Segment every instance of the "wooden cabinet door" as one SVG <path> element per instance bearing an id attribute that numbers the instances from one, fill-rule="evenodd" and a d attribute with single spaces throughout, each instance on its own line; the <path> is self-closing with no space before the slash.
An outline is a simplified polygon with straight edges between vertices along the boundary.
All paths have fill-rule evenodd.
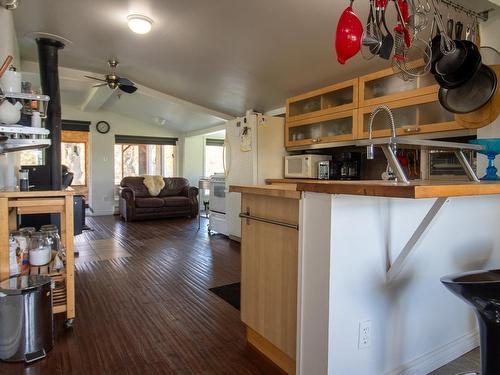
<path id="1" fill-rule="evenodd" d="M 242 241 L 241 245 L 242 263 L 241 302 L 241 318 L 246 325 L 258 333 L 291 358 L 295 360 L 296 350 L 297 307 L 298 243 L 298 230 L 267 223 L 252 220 L 242 219 Z M 251 215 L 293 224 L 298 224 L 299 200 L 293 199 L 281 198 L 244 194 L 242 198 L 242 211 L 249 211 Z"/>
<path id="2" fill-rule="evenodd" d="M 399 74 L 394 73 L 393 68 L 389 68 L 363 76 L 359 78 L 359 98 L 358 102 L 360 108 L 364 107 L 390 103 L 390 102 L 431 94 L 438 93 L 439 87 L 432 74 L 425 75 L 414 80 L 408 81 L 404 81 Z"/>
<path id="3" fill-rule="evenodd" d="M 286 104 L 286 118 L 287 122 L 295 122 L 329 114 L 351 110 L 358 107 L 358 79 L 356 78 L 351 80 L 339 83 L 304 94 L 287 99 Z"/>
<path id="4" fill-rule="evenodd" d="M 462 129 L 455 120 L 455 116 L 442 107 L 439 103 L 437 93 L 395 101 L 388 104 L 393 113 L 396 127 L 396 132 L 398 136 L 432 133 Z M 372 138 L 383 137 L 387 137 L 392 135 L 389 119 L 385 113 L 381 113 L 374 119 Z M 370 115 L 376 106 L 370 106 L 359 109 L 358 128 L 358 139 L 369 138 L 369 121 Z"/>
<path id="5" fill-rule="evenodd" d="M 311 145 L 321 143 L 328 143 L 338 141 L 346 141 L 354 139 L 357 128 L 358 113 L 357 110 L 350 110 L 305 120 L 298 121 L 286 124 L 285 145 L 288 147 Z"/>

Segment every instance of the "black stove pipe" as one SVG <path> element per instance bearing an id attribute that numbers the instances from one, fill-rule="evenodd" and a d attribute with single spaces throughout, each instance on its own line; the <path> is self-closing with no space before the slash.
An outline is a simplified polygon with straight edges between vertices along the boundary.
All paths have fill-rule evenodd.
<path id="1" fill-rule="evenodd" d="M 61 117 L 61 106 L 60 91 L 58 69 L 58 50 L 64 48 L 64 44 L 57 40 L 46 38 L 37 38 L 39 60 L 40 80 L 43 94 L 48 95 L 50 99 L 47 110 L 47 118 L 45 122 L 45 126 L 50 132 L 50 138 L 53 145 L 46 151 L 46 164 L 49 173 L 46 182 L 53 190 L 60 190 L 62 187 L 61 162 L 61 132 L 62 128 Z"/>

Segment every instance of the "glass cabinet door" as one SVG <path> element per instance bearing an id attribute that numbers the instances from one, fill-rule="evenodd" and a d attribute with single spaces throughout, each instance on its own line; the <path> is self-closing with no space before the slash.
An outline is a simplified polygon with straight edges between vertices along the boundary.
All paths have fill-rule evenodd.
<path id="1" fill-rule="evenodd" d="M 347 81 L 305 94 L 287 100 L 287 111 L 286 113 L 287 121 L 291 122 L 303 120 L 353 109 L 357 107 L 358 97 L 358 79 Z"/>
<path id="2" fill-rule="evenodd" d="M 336 114 L 303 121 L 290 124 L 287 123 L 287 131 L 286 146 L 296 146 L 320 143 L 325 143 L 337 141 L 341 141 L 354 139 L 354 130 L 356 129 L 357 115 L 357 111 L 347 111 Z"/>
<path id="3" fill-rule="evenodd" d="M 412 81 L 404 81 L 399 75 L 394 73 L 392 69 L 385 69 L 385 70 L 364 76 L 359 78 L 360 100 L 360 107 L 386 103 L 392 101 L 399 100 L 411 97 L 436 93 L 437 94 L 439 87 L 431 73 Z"/>
<path id="4" fill-rule="evenodd" d="M 435 95 L 432 94 L 421 97 L 391 103 L 389 106 L 393 113 L 397 135 L 408 135 L 444 131 L 460 129 L 460 126 L 455 122 L 455 118 L 453 114 L 445 110 L 440 104 Z M 390 120 L 388 116 L 385 112 L 381 112 L 375 117 L 372 128 L 374 138 L 390 136 L 392 134 L 391 129 Z M 359 122 L 360 128 L 358 132 L 359 138 L 369 138 L 369 121 L 371 112 L 376 106 L 361 108 L 359 115 Z"/>

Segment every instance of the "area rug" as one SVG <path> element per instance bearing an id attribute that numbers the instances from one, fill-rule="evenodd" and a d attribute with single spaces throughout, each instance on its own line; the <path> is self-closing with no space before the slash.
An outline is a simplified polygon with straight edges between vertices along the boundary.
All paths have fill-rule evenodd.
<path id="1" fill-rule="evenodd" d="M 211 288 L 209 290 L 228 303 L 238 310 L 240 310 L 240 297 L 241 283 L 235 283 L 222 286 Z"/>

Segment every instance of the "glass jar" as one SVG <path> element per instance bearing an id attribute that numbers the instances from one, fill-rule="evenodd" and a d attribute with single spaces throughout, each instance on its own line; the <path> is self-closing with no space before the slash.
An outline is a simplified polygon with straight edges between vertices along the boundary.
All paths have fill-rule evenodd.
<path id="1" fill-rule="evenodd" d="M 19 229 L 19 232 L 29 238 L 32 234 L 36 232 L 36 229 L 33 227 L 24 227 Z"/>
<path id="2" fill-rule="evenodd" d="M 51 244 L 46 233 L 40 232 L 36 232 L 31 235 L 29 246 L 29 261 L 30 265 L 35 266 L 42 266 L 50 263 L 52 256 L 52 251 Z"/>
<path id="3" fill-rule="evenodd" d="M 14 269 L 14 265 L 18 266 L 17 267 L 17 274 L 26 274 L 28 271 L 28 256 L 29 242 L 30 238 L 26 235 L 29 232 L 13 231 L 10 234 L 11 243 L 10 243 L 12 247 L 10 256 L 11 272 L 11 276 Z M 14 253 L 11 252 L 14 251 Z"/>
<path id="4" fill-rule="evenodd" d="M 48 226 L 43 226 L 41 229 L 41 233 L 42 233 L 46 234 L 49 242 L 51 246 L 52 251 L 55 251 L 61 257 L 62 253 L 61 239 L 59 235 L 58 229 L 56 226 L 46 225 Z"/>

